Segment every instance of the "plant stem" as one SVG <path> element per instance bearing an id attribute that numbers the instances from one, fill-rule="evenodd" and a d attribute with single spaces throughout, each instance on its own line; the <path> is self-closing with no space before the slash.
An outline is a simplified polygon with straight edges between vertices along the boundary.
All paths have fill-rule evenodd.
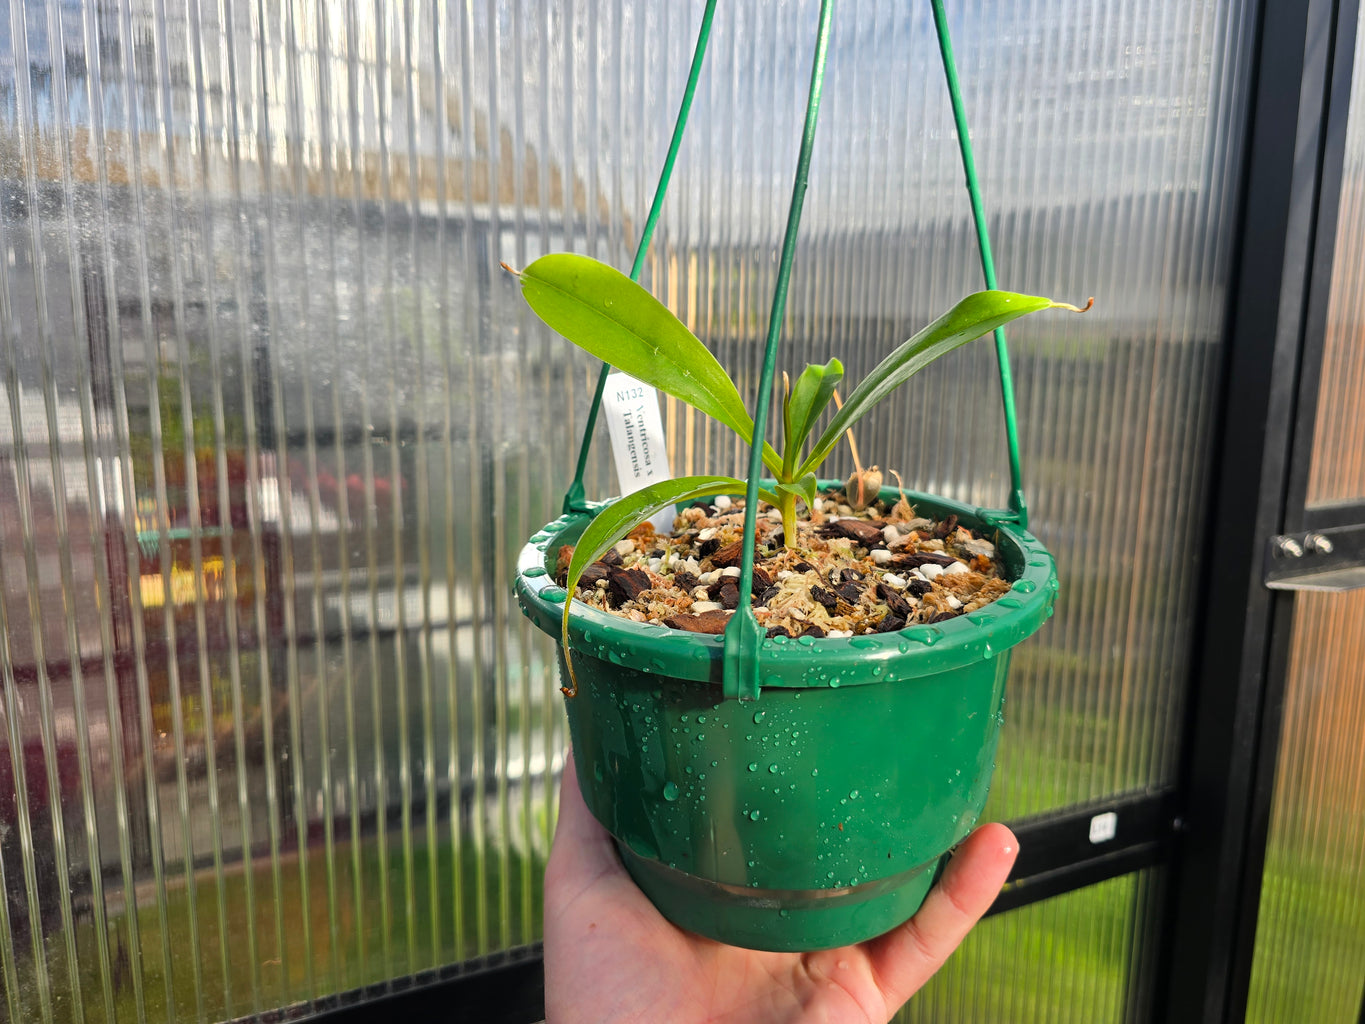
<path id="1" fill-rule="evenodd" d="M 791 551 L 796 548 L 797 532 L 797 525 L 796 496 L 788 492 L 781 492 L 782 503 L 779 507 L 781 512 L 784 535 L 784 546 Z"/>

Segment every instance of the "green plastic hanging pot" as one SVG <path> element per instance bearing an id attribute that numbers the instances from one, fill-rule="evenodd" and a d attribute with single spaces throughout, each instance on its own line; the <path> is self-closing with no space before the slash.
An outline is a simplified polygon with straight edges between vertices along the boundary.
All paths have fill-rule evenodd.
<path id="1" fill-rule="evenodd" d="M 1009 653 L 1050 616 L 1057 585 L 1054 560 L 1038 540 L 997 513 L 930 496 L 910 495 L 920 514 L 957 515 L 962 524 L 994 536 L 1012 592 L 986 607 L 942 623 L 844 639 L 781 638 L 765 641 L 761 655 L 762 689 L 756 701 L 725 700 L 720 685 L 724 638 L 642 624 L 576 604 L 569 631 L 579 691 L 566 705 L 580 788 L 590 810 L 613 836 L 629 873 L 665 916 L 681 927 L 729 944 L 782 952 L 839 947 L 881 934 L 914 915 L 952 848 L 971 830 L 986 800 L 999 737 Z M 536 534 L 520 554 L 516 590 L 523 611 L 539 628 L 558 639 L 566 594 L 550 577 L 559 546 L 575 542 L 593 513 L 572 513 Z"/>

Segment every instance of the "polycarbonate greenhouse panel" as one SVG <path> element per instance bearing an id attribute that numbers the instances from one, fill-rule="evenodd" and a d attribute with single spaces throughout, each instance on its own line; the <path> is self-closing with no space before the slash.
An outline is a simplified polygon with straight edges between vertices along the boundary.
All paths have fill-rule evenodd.
<path id="1" fill-rule="evenodd" d="M 1365 418 L 1365 344 L 1360 343 L 1365 326 L 1365 72 L 1365 33 L 1358 33 L 1347 125 L 1332 277 L 1330 287 L 1319 398 L 1309 474 L 1307 500 L 1309 506 L 1327 506 L 1341 502 L 1365 502 L 1365 432 L 1360 427 Z"/>
<path id="2" fill-rule="evenodd" d="M 0 14 L 0 723 L 0 1011 L 13 1021 L 218 1020 L 285 1008 L 289 1014 L 535 940 L 564 734 L 551 646 L 524 623 L 510 596 L 512 556 L 560 507 L 598 367 L 530 317 L 503 269 L 564 247 L 628 265 L 678 105 L 702 5 L 628 2 L 287 3 L 11 0 Z M 1054 621 L 1015 658 L 993 815 L 1036 814 L 1174 778 L 1209 467 L 1206 462 L 1245 112 L 1251 5 L 1245 2 L 969 2 L 949 11 L 1002 286 L 1080 301 L 1096 296 L 1093 313 L 1033 321 L 1011 332 L 1032 526 L 1058 558 L 1065 586 Z M 979 286 L 975 244 L 928 7 L 882 0 L 840 5 L 782 352 L 788 370 L 838 354 L 856 380 L 936 310 Z M 643 277 L 752 392 L 797 144 L 816 4 L 722 5 L 676 179 Z M 1004 504 L 1007 476 L 991 350 L 981 344 L 941 362 L 858 428 L 861 452 L 914 486 L 979 504 Z M 675 473 L 737 470 L 742 456 L 722 432 L 669 400 L 663 408 Z M 1059 900 L 1038 914 L 1070 942 L 1093 943 L 1081 904 Z M 590 496 L 616 488 L 603 433 L 589 463 Z M 1124 999 L 1117 966 L 1089 981 L 1105 1014 Z M 1050 970 L 1044 945 L 1002 949 L 1015 971 Z M 1136 898 L 1115 919 L 1140 930 L 1150 910 Z M 943 994 L 944 1018 L 971 1019 Z"/>
<path id="3" fill-rule="evenodd" d="M 1284 711 L 1260 900 L 1247 1015 L 1247 1024 L 1286 1024 L 1306 1019 L 1331 1024 L 1357 1024 L 1365 998 L 1365 767 L 1360 741 L 1365 725 L 1365 590 L 1344 594 L 1297 594 Z"/>

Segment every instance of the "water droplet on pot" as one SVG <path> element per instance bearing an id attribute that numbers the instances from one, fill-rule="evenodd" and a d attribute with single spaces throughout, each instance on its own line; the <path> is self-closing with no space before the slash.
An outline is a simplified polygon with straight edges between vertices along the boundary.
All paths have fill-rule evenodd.
<path id="1" fill-rule="evenodd" d="M 851 799 L 857 799 L 859 796 L 859 791 L 855 789 L 850 792 L 849 797 Z"/>
<path id="2" fill-rule="evenodd" d="M 749 772 L 755 772 L 758 770 L 759 766 L 757 762 L 751 762 L 748 767 Z"/>
<path id="3" fill-rule="evenodd" d="M 775 774 L 779 772 L 779 767 L 776 763 L 769 765 L 769 772 Z"/>
<path id="4" fill-rule="evenodd" d="M 563 603 L 567 595 L 564 589 L 556 586 L 552 587 L 547 586 L 541 593 L 546 600 L 552 603 Z"/>
<path id="5" fill-rule="evenodd" d="M 679 788 L 674 782 L 670 781 L 663 786 L 663 795 L 665 800 L 674 801 L 679 797 Z"/>
<path id="6" fill-rule="evenodd" d="M 710 763 L 712 767 L 717 767 L 718 765 L 718 761 L 714 760 Z"/>
<path id="7" fill-rule="evenodd" d="M 818 776 L 818 768 L 814 769 L 813 768 L 811 774 L 813 777 Z"/>
<path id="8" fill-rule="evenodd" d="M 531 566 L 523 572 L 523 576 L 530 578 L 535 578 L 547 575 L 547 570 L 541 566 Z"/>
<path id="9" fill-rule="evenodd" d="M 761 723 L 765 717 L 765 711 L 758 711 L 754 713 L 753 718 L 754 723 L 757 724 Z"/>
<path id="10" fill-rule="evenodd" d="M 752 821 L 756 821 L 760 820 L 760 813 L 757 809 L 749 813 L 749 817 Z"/>

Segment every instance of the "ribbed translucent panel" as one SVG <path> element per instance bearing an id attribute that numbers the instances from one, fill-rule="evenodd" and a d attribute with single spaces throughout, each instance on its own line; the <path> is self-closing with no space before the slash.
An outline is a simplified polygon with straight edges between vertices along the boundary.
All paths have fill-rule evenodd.
<path id="1" fill-rule="evenodd" d="M 1307 1020 L 1329 1024 L 1356 1024 L 1365 1001 L 1365 760 L 1361 747 L 1365 723 L 1365 591 L 1346 594 L 1297 594 L 1283 721 L 1264 872 L 1247 1017 L 1248 1024 L 1286 1024 Z"/>
<path id="2" fill-rule="evenodd" d="M 1012 1024 L 1112 1024 L 1151 1019 L 1148 982 L 1158 938 L 1146 924 L 1157 913 L 1164 888 L 1160 873 L 1143 872 L 1114 879 L 982 921 L 943 968 L 895 1019 L 902 1024 L 937 1022 L 1008 1022 Z"/>
<path id="3" fill-rule="evenodd" d="M 299 1015 L 344 994 L 534 941 L 564 733 L 550 647 L 515 610 L 509 568 L 522 541 L 559 511 L 597 367 L 531 318 L 502 268 L 566 247 L 626 266 L 645 214 L 686 75 L 700 3 L 602 2 L 7 0 L 0 12 L 0 744 L 0 965 L 10 1020 L 215 1020 L 283 1008 Z M 1172 779 L 1194 596 L 1245 98 L 1250 0 L 962 1 L 950 13 L 1002 285 L 1097 304 L 1092 314 L 1040 316 L 1011 332 L 1033 526 L 1057 555 L 1065 587 L 1053 622 L 1016 656 L 992 814 L 1013 817 Z M 928 7 L 880 0 L 839 6 L 781 364 L 840 356 L 853 378 L 981 279 Z M 679 169 L 643 279 L 704 338 L 749 394 L 757 373 L 795 154 L 817 4 L 722 4 Z M 1004 443 L 989 345 L 952 355 L 859 426 L 861 451 L 915 486 L 986 505 L 1005 502 Z M 737 470 L 742 453 L 718 427 L 665 402 L 674 472 Z M 594 497 L 616 489 L 603 443 L 586 480 Z M 1021 971 L 1049 958 L 1042 943 L 1010 951 Z M 1062 932 L 1092 925 L 1055 916 Z"/>
<path id="4" fill-rule="evenodd" d="M 1365 386 L 1365 258 L 1365 74 L 1357 73 L 1353 78 L 1348 117 L 1343 174 L 1328 311 L 1318 409 L 1310 467 L 1307 501 L 1312 504 L 1365 500 Z M 1365 68 L 1365 32 L 1358 32 L 1354 65 L 1357 70 Z"/>

